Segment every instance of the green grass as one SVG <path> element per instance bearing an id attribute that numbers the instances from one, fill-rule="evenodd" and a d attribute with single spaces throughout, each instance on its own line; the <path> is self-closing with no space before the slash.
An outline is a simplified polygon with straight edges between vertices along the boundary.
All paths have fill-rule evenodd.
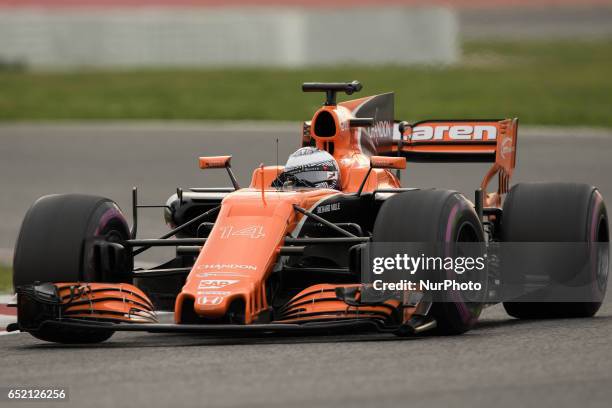
<path id="1" fill-rule="evenodd" d="M 4 265 L 0 265 L 0 294 L 5 293 L 9 293 L 13 291 L 12 284 L 12 268 L 8 267 Z"/>
<path id="2" fill-rule="evenodd" d="M 301 94 L 300 85 L 303 81 L 333 81 L 358 79 L 365 85 L 362 94 L 396 91 L 396 118 L 403 119 L 497 117 L 519 116 L 523 124 L 600 126 L 612 128 L 612 40 L 588 42 L 550 42 L 466 43 L 464 49 L 462 63 L 456 66 L 438 67 L 349 67 L 294 69 L 242 69 L 98 71 L 85 71 L 62 73 L 22 72 L 0 72 L 0 120 L 97 119 L 201 119 L 232 120 L 236 119 L 297 120 L 309 118 L 322 100 L 321 94 Z"/>

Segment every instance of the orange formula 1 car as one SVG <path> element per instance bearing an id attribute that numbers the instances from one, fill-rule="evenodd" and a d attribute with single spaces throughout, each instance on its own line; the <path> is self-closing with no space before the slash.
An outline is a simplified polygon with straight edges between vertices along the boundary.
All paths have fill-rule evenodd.
<path id="1" fill-rule="evenodd" d="M 200 169 L 226 169 L 234 187 L 178 189 L 162 207 L 170 230 L 157 240 L 136 238 L 138 209 L 146 206 L 138 204 L 136 188 L 133 192 L 133 220 L 131 228 L 119 207 L 111 199 L 85 195 L 48 195 L 37 200 L 25 215 L 14 257 L 14 283 L 17 295 L 18 321 L 8 330 L 21 330 L 47 341 L 67 343 L 101 342 L 117 331 L 182 332 L 232 335 L 376 331 L 408 335 L 423 333 L 460 334 L 473 327 L 486 301 L 453 296 L 443 303 L 432 299 L 419 290 L 403 290 L 400 296 L 367 297 L 361 275 L 363 249 L 373 243 L 400 242 L 480 243 L 501 242 L 608 242 L 608 221 L 602 197 L 596 188 L 587 185 L 554 183 L 513 185 L 509 182 L 515 167 L 518 120 L 440 120 L 411 123 L 394 121 L 393 92 L 337 103 L 337 93 L 354 94 L 362 89 L 357 80 L 351 83 L 305 83 L 303 91 L 325 93 L 325 103 L 303 127 L 302 148 L 290 156 L 286 166 L 261 166 L 253 171 L 249 187 L 240 188 L 231 170 L 231 156 L 199 157 Z M 399 174 L 408 161 L 441 162 L 492 162 L 472 201 L 454 190 L 402 188 Z M 585 285 L 598 296 L 592 301 L 538 303 L 517 299 L 503 303 L 509 314 L 518 318 L 592 316 L 598 310 L 606 288 L 608 249 L 595 253 L 598 268 Z M 159 246 L 176 248 L 176 257 L 147 270 L 134 268 L 134 257 L 146 250 Z M 158 311 L 173 311 L 174 323 L 158 323 Z M 488 187 L 494 179 L 497 186 L 491 193 Z"/>

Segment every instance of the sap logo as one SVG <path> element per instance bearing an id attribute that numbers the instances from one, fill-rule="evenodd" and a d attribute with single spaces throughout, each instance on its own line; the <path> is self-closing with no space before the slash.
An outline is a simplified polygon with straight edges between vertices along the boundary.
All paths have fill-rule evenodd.
<path id="1" fill-rule="evenodd" d="M 418 126 L 413 129 L 410 138 L 413 141 L 440 140 L 448 139 L 457 140 L 495 140 L 497 136 L 497 129 L 495 126 L 487 125 L 479 125 L 475 126 L 463 125 L 451 126 L 441 125 L 439 126 Z"/>
<path id="2" fill-rule="evenodd" d="M 208 305 L 208 306 L 221 304 L 223 302 L 224 298 L 223 296 L 201 296 L 197 298 L 197 304 L 200 305 Z"/>
<path id="3" fill-rule="evenodd" d="M 211 279 L 206 279 L 204 280 L 200 280 L 198 290 L 221 289 L 225 287 L 239 282 L 239 280 L 233 280 Z"/>
<path id="4" fill-rule="evenodd" d="M 197 269 L 208 269 L 213 270 L 232 269 L 249 270 L 253 270 L 253 271 L 257 270 L 257 266 L 255 265 L 241 264 L 202 264 L 197 267 Z"/>

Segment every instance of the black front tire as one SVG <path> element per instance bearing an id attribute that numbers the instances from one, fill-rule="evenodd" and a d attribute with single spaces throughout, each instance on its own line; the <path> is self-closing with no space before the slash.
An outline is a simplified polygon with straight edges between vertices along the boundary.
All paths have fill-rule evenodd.
<path id="1" fill-rule="evenodd" d="M 69 282 L 114 282 L 125 280 L 125 272 L 132 270 L 132 257 L 126 257 L 123 263 L 114 265 L 112 269 L 105 277 L 96 265 L 94 241 L 99 240 L 121 243 L 130 237 L 128 224 L 116 203 L 106 198 L 87 195 L 67 194 L 45 196 L 36 201 L 28 211 L 23 221 L 15 249 L 13 273 L 13 283 L 15 287 L 32 284 L 36 282 L 46 283 Z M 93 343 L 103 341 L 111 336 L 112 332 L 92 332 L 80 330 L 62 330 L 61 332 L 44 330 L 32 334 L 36 337 L 47 341 L 65 343 Z"/>
<path id="2" fill-rule="evenodd" d="M 376 219 L 372 238 L 372 242 L 454 243 L 459 242 L 484 242 L 484 234 L 482 225 L 471 203 L 462 195 L 455 191 L 433 190 L 418 190 L 398 194 L 388 199 L 382 206 Z M 466 301 L 458 292 L 448 293 L 444 302 L 434 302 L 430 312 L 437 322 L 436 333 L 442 335 L 452 335 L 464 333 L 475 325 L 482 310 L 482 303 Z"/>

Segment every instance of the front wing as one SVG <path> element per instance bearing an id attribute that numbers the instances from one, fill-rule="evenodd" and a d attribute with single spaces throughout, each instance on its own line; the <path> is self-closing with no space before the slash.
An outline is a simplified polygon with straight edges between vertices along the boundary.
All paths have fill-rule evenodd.
<path id="1" fill-rule="evenodd" d="M 334 289 L 329 285 L 315 285 L 314 290 L 306 290 L 287 305 L 277 320 L 269 323 L 241 324 L 191 324 L 187 323 L 175 324 L 159 323 L 151 303 L 143 292 L 129 284 L 91 283 L 86 284 L 72 283 L 48 284 L 33 284 L 18 288 L 18 322 L 7 327 L 8 331 L 38 332 L 70 329 L 106 332 L 124 331 L 160 333 L 195 333 L 203 335 L 220 336 L 226 335 L 237 336 L 282 334 L 287 335 L 306 335 L 340 333 L 383 332 L 398 332 L 414 334 L 436 326 L 425 319 L 428 309 L 419 311 L 419 306 L 415 304 L 403 306 L 395 300 L 383 299 L 379 302 L 371 304 L 359 304 L 360 292 L 356 286 Z M 390 317 L 389 310 L 410 311 L 411 319 L 402 321 Z"/>

